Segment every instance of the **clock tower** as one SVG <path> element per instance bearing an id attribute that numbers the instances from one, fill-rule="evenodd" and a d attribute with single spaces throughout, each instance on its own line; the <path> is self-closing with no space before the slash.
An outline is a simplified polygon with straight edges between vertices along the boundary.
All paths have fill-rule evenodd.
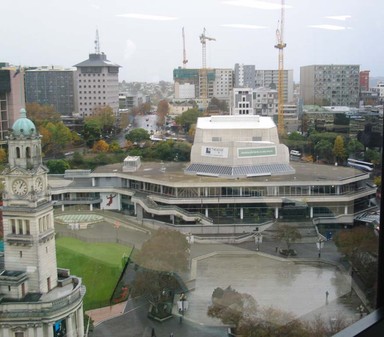
<path id="1" fill-rule="evenodd" d="M 15 121 L 9 135 L 8 142 L 8 165 L 2 173 L 5 184 L 3 195 L 4 269 L 0 271 L 0 336 L 15 337 L 57 337 L 61 336 L 74 337 L 84 337 L 83 304 L 83 298 L 85 294 L 85 288 L 82 284 L 81 278 L 71 275 L 69 270 L 57 268 L 53 207 L 48 182 L 48 170 L 42 162 L 41 143 L 41 138 L 33 122 L 26 117 L 26 111 L 21 109 L 20 118 Z"/>
<path id="2" fill-rule="evenodd" d="M 3 173 L 5 181 L 5 191 L 3 197 L 3 212 L 4 234 L 6 241 L 4 254 L 5 270 L 24 270 L 28 276 L 28 292 L 45 293 L 57 286 L 57 272 L 54 227 L 53 207 L 50 199 L 47 176 L 48 169 L 42 164 L 41 145 L 41 139 L 33 122 L 26 117 L 26 111 L 22 109 L 20 118 L 15 121 L 8 140 L 8 166 Z"/>

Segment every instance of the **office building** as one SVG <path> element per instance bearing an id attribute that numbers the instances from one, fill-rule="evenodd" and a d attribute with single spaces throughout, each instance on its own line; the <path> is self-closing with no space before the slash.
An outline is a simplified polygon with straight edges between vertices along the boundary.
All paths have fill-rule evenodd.
<path id="1" fill-rule="evenodd" d="M 255 65 L 251 65 L 235 64 L 234 79 L 234 83 L 235 87 L 246 87 L 255 89 L 261 87 L 263 87 L 277 90 L 278 86 L 278 70 L 266 70 L 256 69 Z M 293 92 L 294 94 L 293 70 L 284 70 L 284 78 L 283 89 L 284 103 L 292 103 L 294 100 Z"/>
<path id="2" fill-rule="evenodd" d="M 233 87 L 233 70 L 231 69 L 220 68 L 214 69 L 207 69 L 203 72 L 202 69 L 189 69 L 179 68 L 173 70 L 174 88 L 174 98 L 177 100 L 196 100 L 199 106 L 203 104 L 204 97 L 209 100 L 214 97 L 220 100 L 226 101 L 228 103 L 230 99 L 230 92 Z M 206 80 L 204 80 L 203 76 L 206 76 Z"/>
<path id="3" fill-rule="evenodd" d="M 360 77 L 359 65 L 312 65 L 308 66 L 300 67 L 300 95 L 305 105 L 339 106 L 359 107 L 359 99 L 360 85 L 359 83 Z"/>
<path id="4" fill-rule="evenodd" d="M 6 63 L 0 63 L 0 143 L 4 144 L 10 128 L 18 117 L 20 109 L 25 105 L 24 84 L 24 69 L 13 67 Z"/>
<path id="5" fill-rule="evenodd" d="M 41 68 L 26 70 L 25 75 L 25 94 L 27 103 L 37 103 L 41 105 L 49 105 L 53 107 L 55 111 L 64 116 L 71 116 L 75 111 L 76 102 L 75 89 L 75 69 L 67 69 L 56 67 L 39 67 Z"/>
<path id="6" fill-rule="evenodd" d="M 97 109 L 108 107 L 112 108 L 113 112 L 117 117 L 119 106 L 119 84 L 118 80 L 119 68 L 120 66 L 109 61 L 104 53 L 96 52 L 91 54 L 90 53 L 88 59 L 75 65 L 77 69 L 75 79 L 78 102 L 76 112 L 79 116 L 84 117 L 92 116 Z"/>

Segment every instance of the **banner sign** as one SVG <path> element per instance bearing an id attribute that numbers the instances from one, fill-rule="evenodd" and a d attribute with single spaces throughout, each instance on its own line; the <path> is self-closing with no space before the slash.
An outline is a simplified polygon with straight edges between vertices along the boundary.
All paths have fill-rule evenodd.
<path id="1" fill-rule="evenodd" d="M 266 147 L 246 148 L 238 148 L 238 156 L 239 158 L 250 157 L 257 157 L 272 156 L 276 156 L 276 147 L 274 146 L 272 147 Z"/>
<path id="2" fill-rule="evenodd" d="M 202 146 L 202 148 L 201 155 L 204 156 L 211 157 L 224 158 L 228 158 L 228 148 L 222 147 L 218 147 Z"/>

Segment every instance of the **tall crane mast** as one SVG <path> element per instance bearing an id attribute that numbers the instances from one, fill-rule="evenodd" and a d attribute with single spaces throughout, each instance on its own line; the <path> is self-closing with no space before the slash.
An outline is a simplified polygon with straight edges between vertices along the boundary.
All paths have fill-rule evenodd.
<path id="1" fill-rule="evenodd" d="M 188 62 L 187 58 L 186 57 L 186 52 L 185 41 L 184 26 L 182 29 L 183 48 L 183 68 L 185 68 L 185 67 Z"/>
<path id="2" fill-rule="evenodd" d="M 200 80 L 201 96 L 203 104 L 203 110 L 205 111 L 208 105 L 208 80 L 207 76 L 208 74 L 206 64 L 206 41 L 216 41 L 216 39 L 205 35 L 206 30 L 204 27 L 203 32 L 200 36 L 200 41 L 202 45 L 202 68 L 200 72 Z"/>
<path id="3" fill-rule="evenodd" d="M 277 43 L 274 47 L 278 49 L 278 132 L 280 136 L 285 133 L 284 118 L 284 48 L 286 47 L 286 43 L 284 43 L 283 35 L 284 29 L 284 20 L 285 4 L 285 0 L 281 0 L 281 13 L 280 24 L 276 32 Z"/>

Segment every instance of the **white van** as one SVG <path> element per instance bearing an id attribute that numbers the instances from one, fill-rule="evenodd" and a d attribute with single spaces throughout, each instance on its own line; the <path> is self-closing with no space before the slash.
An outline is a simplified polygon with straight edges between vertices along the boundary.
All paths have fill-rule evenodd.
<path id="1" fill-rule="evenodd" d="M 301 156 L 301 153 L 299 151 L 295 150 L 291 150 L 290 153 L 290 155 L 295 156 Z"/>

